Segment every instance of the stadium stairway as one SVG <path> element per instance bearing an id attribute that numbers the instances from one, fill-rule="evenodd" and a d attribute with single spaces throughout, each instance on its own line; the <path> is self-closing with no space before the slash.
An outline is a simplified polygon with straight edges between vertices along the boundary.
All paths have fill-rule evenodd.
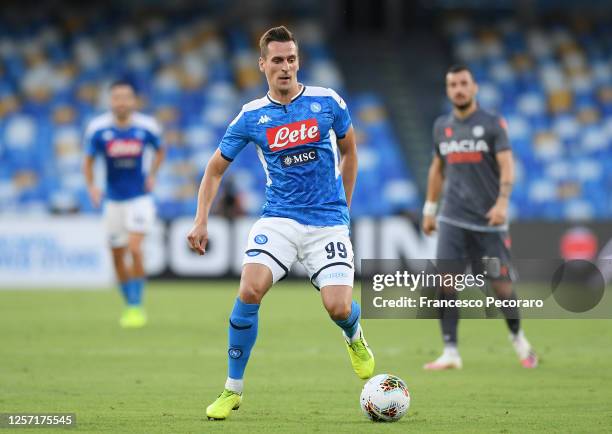
<path id="1" fill-rule="evenodd" d="M 350 39 L 336 39 L 335 51 L 349 90 L 360 89 L 370 89 L 383 96 L 392 122 L 402 146 L 407 163 L 414 175 L 417 185 L 423 196 L 426 190 L 428 166 L 431 160 L 431 129 L 435 118 L 443 110 L 444 82 L 443 74 L 448 66 L 449 59 L 442 43 L 425 30 L 415 30 L 403 36 L 400 44 L 390 45 L 386 37 L 374 37 L 370 35 L 351 35 Z M 352 65 L 360 65 L 353 69 Z"/>

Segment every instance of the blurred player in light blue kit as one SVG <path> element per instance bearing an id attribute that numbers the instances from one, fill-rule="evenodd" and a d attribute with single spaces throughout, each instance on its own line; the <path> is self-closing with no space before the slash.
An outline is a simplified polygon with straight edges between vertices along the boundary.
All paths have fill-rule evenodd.
<path id="1" fill-rule="evenodd" d="M 164 151 L 161 145 L 161 129 L 155 119 L 136 111 L 137 100 L 135 90 L 132 84 L 126 81 L 115 81 L 110 88 L 110 99 L 111 111 L 94 118 L 89 124 L 85 133 L 85 159 L 83 169 L 91 202 L 97 207 L 101 204 L 102 194 L 94 182 L 93 167 L 96 156 L 103 156 L 106 168 L 106 198 L 104 202 L 104 219 L 112 252 L 114 266 L 126 304 L 126 308 L 120 320 L 120 326 L 127 328 L 143 327 L 146 323 L 146 317 L 142 305 L 142 298 L 145 281 L 145 275 L 142 245 L 145 236 L 152 228 L 155 218 L 155 207 L 150 193 L 154 188 L 156 175 L 164 157 Z M 143 162 L 144 150 L 149 145 L 154 151 L 154 157 L 149 170 L 146 174 Z"/>
<path id="2" fill-rule="evenodd" d="M 267 31 L 261 38 L 259 66 L 267 79 L 269 91 L 264 97 L 247 103 L 229 126 L 217 150 L 208 163 L 198 194 L 198 208 L 193 229 L 188 236 L 190 248 L 204 255 L 208 238 L 207 229 L 208 215 L 223 175 L 230 163 L 249 142 L 254 143 L 267 178 L 266 199 L 261 218 L 252 227 L 247 243 L 238 295 L 229 319 L 228 375 L 224 392 L 205 410 L 210 419 L 224 419 L 241 404 L 244 372 L 257 335 L 258 313 L 262 299 L 273 284 L 286 277 L 292 265 L 299 261 L 306 268 L 311 282 L 320 292 L 323 304 L 331 318 L 342 330 L 353 369 L 360 378 L 370 378 L 374 369 L 374 358 L 363 336 L 359 322 L 360 306 L 351 299 L 354 273 L 352 245 L 349 236 L 349 208 L 357 173 L 357 156 L 355 136 L 347 106 L 335 91 L 326 88 L 305 86 L 297 81 L 299 62 L 297 42 L 286 27 L 276 27 Z M 288 307 L 298 315 L 300 308 Z"/>

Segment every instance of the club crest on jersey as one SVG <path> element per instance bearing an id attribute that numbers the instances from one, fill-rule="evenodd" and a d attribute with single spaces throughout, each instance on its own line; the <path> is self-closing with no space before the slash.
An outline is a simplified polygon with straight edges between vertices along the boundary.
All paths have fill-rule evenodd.
<path id="1" fill-rule="evenodd" d="M 314 113 L 318 113 L 320 112 L 322 108 L 320 103 L 316 102 L 312 102 L 310 106 L 310 110 Z"/>
<path id="2" fill-rule="evenodd" d="M 142 153 L 143 145 L 142 141 L 133 139 L 124 140 L 122 139 L 116 139 L 110 141 L 106 143 L 106 152 L 108 156 L 112 158 L 127 157 L 133 157 L 138 156 Z"/>
<path id="3" fill-rule="evenodd" d="M 481 137 L 483 136 L 485 131 L 483 126 L 479 125 L 477 125 L 473 127 L 472 132 L 473 136 L 477 138 Z"/>
<path id="4" fill-rule="evenodd" d="M 316 117 L 310 119 L 296 122 L 272 128 L 266 129 L 266 135 L 270 150 L 274 152 L 304 144 L 316 142 L 320 140 L 320 133 Z"/>
<path id="5" fill-rule="evenodd" d="M 318 160 L 318 154 L 316 149 L 312 148 L 308 148 L 301 151 L 286 154 L 281 157 L 281 164 L 283 168 L 303 165 Z"/>

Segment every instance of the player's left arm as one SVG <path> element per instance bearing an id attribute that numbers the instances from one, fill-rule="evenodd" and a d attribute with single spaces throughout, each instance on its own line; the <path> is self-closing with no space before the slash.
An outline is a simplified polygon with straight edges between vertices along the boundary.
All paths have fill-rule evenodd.
<path id="1" fill-rule="evenodd" d="M 85 157 L 84 157 L 82 169 L 86 184 L 88 193 L 92 204 L 96 209 L 100 206 L 102 198 L 102 191 L 96 186 L 94 178 L 94 168 L 95 158 L 99 148 L 99 143 L 96 137 L 96 129 L 90 124 L 85 133 L 84 139 Z"/>
<path id="2" fill-rule="evenodd" d="M 334 117 L 332 127 L 337 136 L 337 144 L 340 155 L 340 162 L 339 167 L 342 178 L 348 207 L 350 208 L 352 197 L 357 176 L 358 165 L 358 161 L 355 135 L 349 111 L 345 101 L 334 91 L 329 88 L 332 101 L 331 105 Z"/>
<path id="3" fill-rule="evenodd" d="M 154 122 L 151 129 L 148 133 L 148 142 L 155 152 L 145 183 L 145 188 L 147 192 L 152 192 L 155 186 L 157 176 L 159 169 L 165 158 L 165 148 L 162 143 L 162 139 L 163 135 L 161 126 L 156 122 Z"/>
<path id="4" fill-rule="evenodd" d="M 146 181 L 146 189 L 149 193 L 152 191 L 155 185 L 156 180 L 159 169 L 165 158 L 165 147 L 160 147 L 156 149 L 154 156 Z"/>
<path id="5" fill-rule="evenodd" d="M 339 149 L 341 158 L 340 163 L 340 171 L 346 196 L 347 205 L 350 208 L 352 196 L 357 176 L 358 164 L 357 148 L 354 130 L 351 125 L 347 131 L 344 137 L 337 140 L 338 148 Z"/>
<path id="6" fill-rule="evenodd" d="M 497 124 L 497 133 L 495 139 L 495 155 L 499 170 L 499 182 L 500 184 L 498 196 L 494 206 L 490 209 L 486 215 L 489 226 L 494 226 L 503 224 L 507 221 L 508 205 L 514 181 L 514 164 L 513 155 L 508 138 L 506 122 L 500 117 Z"/>

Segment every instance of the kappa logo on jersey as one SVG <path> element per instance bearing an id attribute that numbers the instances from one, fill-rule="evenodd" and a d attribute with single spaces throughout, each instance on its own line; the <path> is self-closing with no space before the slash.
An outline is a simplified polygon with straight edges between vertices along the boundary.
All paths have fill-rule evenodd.
<path id="1" fill-rule="evenodd" d="M 138 156 L 142 153 L 143 147 L 142 141 L 133 139 L 129 139 L 125 140 L 121 139 L 116 139 L 110 141 L 106 143 L 106 152 L 108 156 L 113 158 L 126 157 L 133 157 Z"/>
<path id="2" fill-rule="evenodd" d="M 316 150 L 312 148 L 309 148 L 299 152 L 289 153 L 281 157 L 281 163 L 282 167 L 286 168 L 294 166 L 298 166 L 302 165 L 318 160 L 318 154 Z"/>
<path id="3" fill-rule="evenodd" d="M 486 141 L 481 139 L 477 140 L 470 139 L 460 140 L 461 141 L 452 140 L 448 142 L 441 142 L 439 146 L 440 152 L 443 156 L 447 156 L 447 161 L 449 164 L 470 163 L 476 163 L 482 161 L 483 153 L 489 152 L 489 147 Z"/>
<path id="4" fill-rule="evenodd" d="M 262 115 L 259 119 L 257 123 L 259 125 L 266 123 L 272 120 L 271 119 L 268 115 Z"/>
<path id="5" fill-rule="evenodd" d="M 266 135 L 269 145 L 270 150 L 274 152 L 304 144 L 316 142 L 320 140 L 320 132 L 316 118 L 312 118 L 307 120 L 295 122 L 288 124 L 272 128 L 266 129 Z"/>

